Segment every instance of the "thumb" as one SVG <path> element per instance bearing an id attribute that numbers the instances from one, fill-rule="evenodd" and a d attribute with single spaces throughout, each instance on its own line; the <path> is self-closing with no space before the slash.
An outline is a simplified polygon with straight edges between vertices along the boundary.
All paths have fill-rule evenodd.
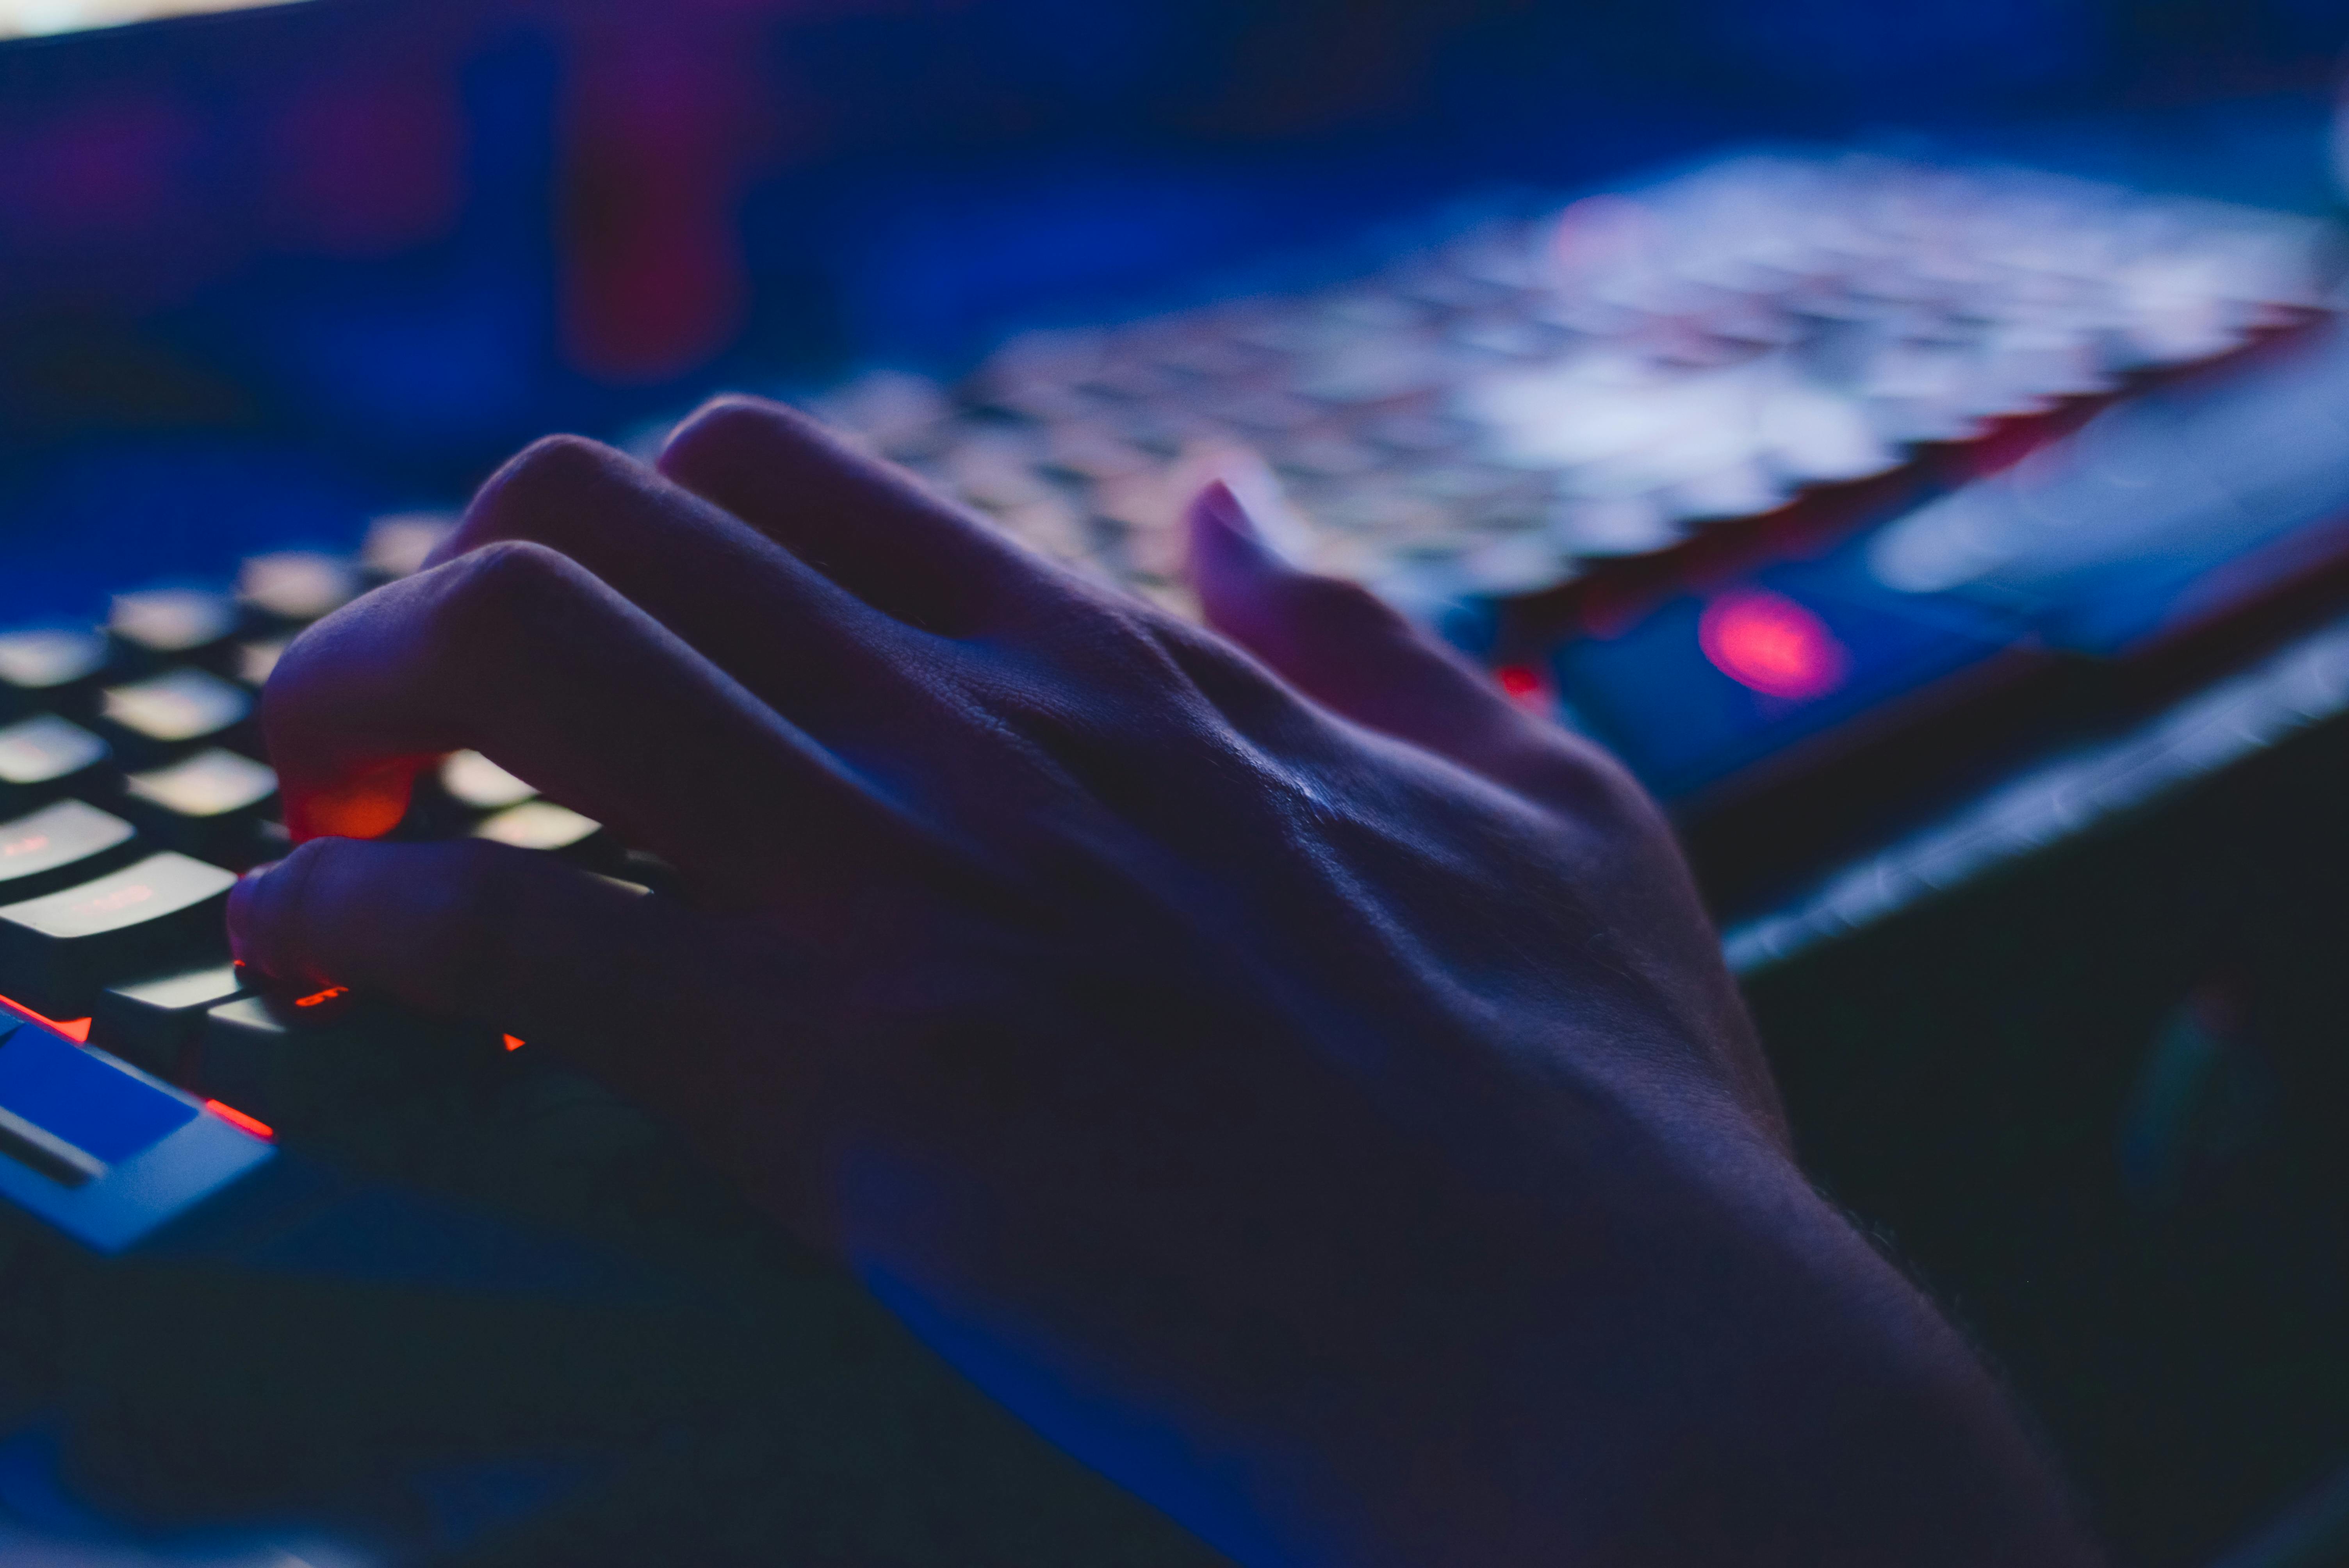
<path id="1" fill-rule="evenodd" d="M 1189 573 L 1210 625 L 1248 650 L 1294 686 L 1344 717 L 1507 782 L 1527 747 L 1565 740 L 1517 709 L 1481 671 L 1360 584 L 1299 570 L 1270 547 L 1234 489 L 1218 480 L 1205 489 L 1189 508 Z"/>

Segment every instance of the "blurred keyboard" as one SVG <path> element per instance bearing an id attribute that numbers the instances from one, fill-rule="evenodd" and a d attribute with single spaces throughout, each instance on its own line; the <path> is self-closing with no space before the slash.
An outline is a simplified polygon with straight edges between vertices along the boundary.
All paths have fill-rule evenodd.
<path id="1" fill-rule="evenodd" d="M 1288 295 L 1246 297 L 1114 326 L 1018 336 L 956 382 L 878 371 L 806 399 L 815 410 L 1039 547 L 1188 614 L 1177 530 L 1183 504 L 1210 473 L 1239 474 L 1269 497 L 1283 545 L 1304 563 L 1366 583 L 1490 659 L 1514 691 L 1562 704 L 1675 810 L 1715 901 L 1745 909 L 2038 743 L 2112 722 L 2072 679 L 2080 661 L 2147 655 L 2167 616 L 2283 627 L 2273 572 L 2229 585 L 2228 564 L 2349 509 L 2349 435 L 2327 411 L 2349 387 L 2349 361 L 2321 345 L 2333 314 L 2338 233 L 2326 222 L 2015 169 L 1774 154 L 1720 160 L 1656 182 L 1467 228 L 1364 277 Z M 2039 453 L 2027 479 L 1909 524 L 1871 555 L 1867 535 Z M 2081 439 L 2131 453 L 2126 482 L 2049 481 Z M 2302 357 L 2269 390 L 2252 371 L 2299 344 Z M 2008 593 L 2023 555 L 2064 561 Z M 2189 573 L 2121 569 L 2193 558 Z M 2004 530 L 1997 542 L 1964 543 L 1977 524 Z"/>
<path id="2" fill-rule="evenodd" d="M 1475 227 L 1371 275 L 1295 296 L 1247 298 L 1100 330 L 1034 333 L 1010 340 L 957 384 L 876 372 L 815 398 L 818 410 L 1051 553 L 1084 560 L 1152 594 L 1180 594 L 1170 533 L 1200 468 L 1238 452 L 1261 456 L 1294 501 L 1305 560 L 1421 604 L 1467 593 L 1516 596 L 1554 588 L 1602 564 L 1779 511 L 1806 491 L 1898 470 L 1924 446 L 1979 439 L 2007 420 L 2230 353 L 2256 335 L 2305 320 L 2323 301 L 2330 231 L 2313 221 L 2009 169 L 1954 169 L 1860 157 L 1754 156 L 1716 162 L 1659 183 Z"/>
<path id="3" fill-rule="evenodd" d="M 2349 497 L 2349 351 L 2330 324 L 2330 230 L 2311 221 L 2027 172 L 1839 157 L 1751 156 L 1452 234 L 1366 278 L 1103 327 L 1020 335 L 955 382 L 877 371 L 806 398 L 823 416 L 1040 549 L 1187 614 L 1176 525 L 1197 484 L 1221 471 L 1278 497 L 1283 545 L 1308 563 L 1367 582 L 1475 647 L 1523 696 L 1559 700 L 1679 810 L 1717 893 L 1745 894 L 1822 862 L 1881 807 L 2047 733 L 2049 679 L 2087 658 L 2152 671 L 2194 649 L 2240 653 L 2236 630 L 2336 608 Z M 1 1230 L 0 1557 L 17 1526 L 158 1561 L 350 1561 L 653 1562 L 777 1561 L 818 1540 L 843 1560 L 1195 1563 L 1201 1550 L 986 1407 L 846 1285 L 811 1265 L 626 1107 L 495 1032 L 431 1024 L 343 994 L 256 991 L 228 962 L 221 911 L 236 873 L 287 847 L 253 705 L 289 637 L 374 584 L 416 571 L 449 522 L 419 513 L 381 519 L 356 543 L 224 562 L 218 582 L 128 589 L 98 626 L 18 604 L 0 644 L 0 1204 L 42 1222 Z M 657 887 L 665 871 L 483 757 L 460 753 L 421 786 L 406 833 L 489 837 Z M 543 1233 L 619 1253 L 692 1298 L 682 1305 L 548 1287 L 511 1311 L 439 1293 L 453 1270 L 495 1299 Z M 248 1558 L 221 1555 L 221 1517 L 363 1519 L 329 1547 L 273 1525 Z M 375 1193 L 428 1194 L 512 1228 L 459 1243 L 464 1222 Z M 437 1366 L 358 1364 L 384 1338 L 428 1346 Z M 210 1225 L 198 1266 L 147 1255 Z M 265 1188 L 273 1219 L 221 1220 Z"/>

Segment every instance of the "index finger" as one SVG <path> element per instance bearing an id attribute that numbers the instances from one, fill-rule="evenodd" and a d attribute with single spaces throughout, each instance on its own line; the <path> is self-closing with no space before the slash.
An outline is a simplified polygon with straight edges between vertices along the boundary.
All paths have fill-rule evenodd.
<path id="1" fill-rule="evenodd" d="M 569 559 L 538 545 L 500 542 L 377 592 L 310 630 L 286 652 L 264 695 L 263 719 L 295 837 L 377 837 L 398 823 L 416 769 L 440 753 L 466 747 L 481 751 L 556 800 L 611 827 L 626 842 L 660 853 L 701 884 L 755 893 L 785 870 L 805 872 L 885 833 L 885 811 L 831 756 L 643 612 Z"/>

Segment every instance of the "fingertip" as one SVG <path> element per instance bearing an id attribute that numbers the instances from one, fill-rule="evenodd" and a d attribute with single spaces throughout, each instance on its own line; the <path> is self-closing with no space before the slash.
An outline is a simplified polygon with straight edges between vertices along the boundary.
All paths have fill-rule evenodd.
<path id="1" fill-rule="evenodd" d="M 231 888 L 226 909 L 226 925 L 232 955 L 237 964 L 269 972 L 260 954 L 260 939 L 265 918 L 261 907 L 263 896 L 261 882 L 280 862 L 272 861 L 254 867 L 243 873 Z"/>
<path id="2" fill-rule="evenodd" d="M 299 892 L 295 884 L 313 872 L 318 857 L 326 852 L 325 840 L 297 849 L 285 859 L 258 865 L 245 872 L 230 889 L 226 912 L 226 925 L 232 956 L 238 965 L 273 979 L 296 980 L 308 978 L 298 945 L 306 923 L 291 907 Z"/>
<path id="3" fill-rule="evenodd" d="M 289 833 L 297 844 L 325 838 L 378 839 L 395 830 L 407 814 L 418 774 L 437 758 L 404 758 L 375 767 L 327 787 L 289 788 L 286 792 L 285 820 Z"/>

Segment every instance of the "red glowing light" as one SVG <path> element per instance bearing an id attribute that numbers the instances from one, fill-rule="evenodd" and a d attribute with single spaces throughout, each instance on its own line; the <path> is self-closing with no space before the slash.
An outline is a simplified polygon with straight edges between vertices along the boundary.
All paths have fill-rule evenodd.
<path id="1" fill-rule="evenodd" d="M 314 994 L 295 998 L 293 1005 L 299 1009 L 316 1007 L 349 995 L 348 986 L 334 985 Z"/>
<path id="2" fill-rule="evenodd" d="M 1707 659 L 1733 680 L 1766 695 L 1795 700 L 1812 700 L 1841 686 L 1848 671 L 1848 654 L 1816 614 L 1792 599 L 1761 589 L 1739 589 L 1715 599 L 1705 608 L 1699 624 L 1699 644 Z"/>
<path id="3" fill-rule="evenodd" d="M 525 1042 L 520 1038 L 511 1034 L 504 1034 L 502 1037 L 506 1050 L 510 1052 L 522 1048 Z"/>
<path id="4" fill-rule="evenodd" d="M 215 1099 L 206 1099 L 204 1109 L 243 1131 L 262 1140 L 274 1141 L 274 1132 L 268 1125 L 243 1112 Z"/>
<path id="5" fill-rule="evenodd" d="M 91 1024 L 89 1017 L 63 1021 L 51 1019 L 23 1005 L 0 995 L 0 1008 L 5 1008 L 21 1016 L 44 1026 L 79 1043 L 87 1044 Z"/>
<path id="6" fill-rule="evenodd" d="M 1500 666 L 1495 673 L 1497 683 L 1506 696 L 1517 702 L 1529 702 L 1540 696 L 1543 689 L 1543 681 L 1538 672 L 1530 666 L 1519 665 Z"/>

